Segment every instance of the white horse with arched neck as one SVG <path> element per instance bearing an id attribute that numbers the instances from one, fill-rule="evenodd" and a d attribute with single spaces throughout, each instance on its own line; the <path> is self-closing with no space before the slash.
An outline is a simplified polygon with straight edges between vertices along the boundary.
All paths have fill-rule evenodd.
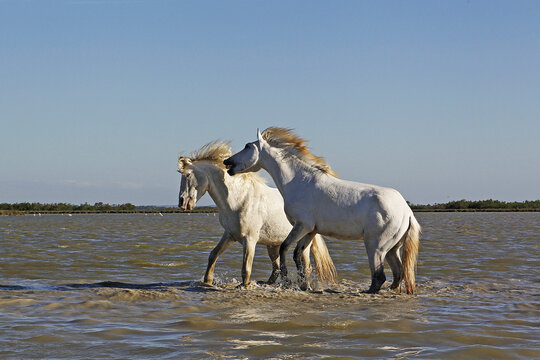
<path id="1" fill-rule="evenodd" d="M 398 288 L 401 280 L 405 280 L 406 291 L 410 294 L 416 293 L 415 280 L 415 270 L 419 241 L 420 227 L 407 203 L 399 192 L 394 189 L 339 179 L 334 171 L 320 158 L 308 151 L 304 140 L 296 136 L 292 130 L 272 127 L 265 130 L 262 134 L 257 129 L 257 141 L 248 143 L 243 150 L 224 161 L 230 175 L 257 171 L 262 168 L 270 174 L 284 199 L 286 215 L 294 227 L 280 247 L 280 264 L 282 277 L 287 275 L 285 256 L 290 245 L 300 240 L 297 247 L 304 248 L 316 233 L 342 239 L 363 239 L 367 251 L 372 278 L 368 292 L 377 293 L 386 279 L 383 266 L 385 258 L 392 270 L 393 276 L 392 289 Z"/>
<path id="2" fill-rule="evenodd" d="M 266 245 L 273 267 L 268 283 L 274 283 L 279 276 L 279 247 L 292 228 L 284 213 L 284 203 L 279 191 L 266 185 L 263 179 L 254 173 L 233 177 L 228 175 L 222 161 L 232 154 L 229 144 L 219 140 L 206 145 L 188 157 L 178 156 L 178 171 L 182 174 L 178 206 L 184 210 L 191 210 L 196 206 L 196 202 L 208 191 L 219 210 L 219 220 L 225 231 L 216 247 L 211 251 L 204 279 L 205 284 L 213 284 L 214 270 L 217 259 L 233 242 L 240 242 L 243 246 L 242 277 L 242 285 L 247 286 L 249 283 L 256 243 Z M 301 269 L 311 272 L 309 251 L 312 252 L 319 280 L 333 282 L 337 273 L 322 237 L 317 236 L 310 247 L 302 248 L 302 260 Z"/>

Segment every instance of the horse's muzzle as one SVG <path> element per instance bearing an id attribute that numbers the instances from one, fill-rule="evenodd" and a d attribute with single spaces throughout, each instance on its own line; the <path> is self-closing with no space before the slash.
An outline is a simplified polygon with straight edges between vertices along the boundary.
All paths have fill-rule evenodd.
<path id="1" fill-rule="evenodd" d="M 223 161 L 223 164 L 226 166 L 227 172 L 229 175 L 233 176 L 235 173 L 233 169 L 234 163 L 231 159 L 232 158 L 228 158 Z"/>
<path id="2" fill-rule="evenodd" d="M 179 207 L 184 211 L 190 211 L 194 209 L 196 204 L 195 198 L 189 197 L 186 199 L 188 200 L 180 199 L 179 203 Z"/>

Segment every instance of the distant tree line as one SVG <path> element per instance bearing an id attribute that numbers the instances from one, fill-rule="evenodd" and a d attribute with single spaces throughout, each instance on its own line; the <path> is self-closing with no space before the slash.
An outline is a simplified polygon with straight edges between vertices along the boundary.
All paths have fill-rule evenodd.
<path id="1" fill-rule="evenodd" d="M 507 202 L 489 199 L 487 200 L 474 201 L 464 200 L 451 201 L 447 203 L 422 205 L 414 204 L 409 204 L 413 210 L 426 211 L 487 211 L 491 210 L 506 211 L 540 211 L 540 200 L 517 202 Z"/>
<path id="2" fill-rule="evenodd" d="M 124 211 L 134 211 L 137 209 L 135 205 L 129 203 L 112 205 L 101 202 L 98 202 L 93 205 L 86 203 L 77 205 L 66 203 L 58 203 L 44 204 L 36 202 L 32 203 L 26 202 L 21 203 L 16 203 L 12 204 L 6 203 L 0 203 L 0 210 L 24 211 L 27 212 L 101 212 Z"/>
<path id="3" fill-rule="evenodd" d="M 93 205 L 86 203 L 77 205 L 66 203 L 56 203 L 44 204 L 37 202 L 31 203 L 27 202 L 21 203 L 0 203 L 0 215 L 8 215 L 12 214 L 23 215 L 26 213 L 161 213 L 179 213 L 183 212 L 206 213 L 213 213 L 217 212 L 217 207 L 213 206 L 201 206 L 189 211 L 183 211 L 176 207 L 168 206 L 136 206 L 130 203 L 120 204 L 108 204 L 101 202 L 94 203 Z"/>
<path id="4" fill-rule="evenodd" d="M 160 206 L 136 206 L 130 203 L 120 204 L 108 204 L 101 202 L 94 203 L 93 205 L 86 203 L 77 205 L 66 203 L 52 203 L 48 204 L 23 202 L 24 203 L 0 203 L 0 211 L 39 212 L 63 212 L 67 213 L 72 212 L 183 212 L 179 209 L 174 207 Z M 473 201 L 465 200 L 451 201 L 447 203 L 440 203 L 424 205 L 418 204 L 409 204 L 412 210 L 419 211 L 540 211 L 540 200 L 517 202 L 507 202 L 489 199 L 490 200 Z M 217 212 L 217 207 L 198 207 L 189 212 Z"/>

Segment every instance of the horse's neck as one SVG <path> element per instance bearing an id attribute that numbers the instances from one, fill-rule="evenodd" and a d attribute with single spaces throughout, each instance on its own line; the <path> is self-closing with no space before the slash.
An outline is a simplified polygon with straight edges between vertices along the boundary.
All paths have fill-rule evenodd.
<path id="1" fill-rule="evenodd" d="M 287 193 L 288 188 L 294 183 L 303 181 L 314 176 L 312 168 L 304 162 L 295 156 L 291 156 L 281 149 L 271 148 L 261 154 L 262 166 L 270 175 L 273 179 L 278 189 L 283 196 Z"/>
<path id="2" fill-rule="evenodd" d="M 225 174 L 225 171 L 215 166 L 210 167 L 206 166 L 205 172 L 208 176 L 209 184 L 208 192 L 214 201 L 220 212 L 221 213 L 226 213 L 238 209 L 242 203 L 246 201 L 248 193 L 250 189 L 243 176 L 232 177 Z"/>

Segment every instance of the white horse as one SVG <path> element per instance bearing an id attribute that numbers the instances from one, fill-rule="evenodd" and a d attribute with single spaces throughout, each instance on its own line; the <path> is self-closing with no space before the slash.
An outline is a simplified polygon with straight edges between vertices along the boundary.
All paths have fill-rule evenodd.
<path id="1" fill-rule="evenodd" d="M 223 160 L 232 154 L 229 143 L 216 141 L 206 145 L 188 157 L 178 156 L 178 171 L 182 174 L 179 198 L 179 207 L 184 210 L 192 210 L 198 200 L 208 191 L 219 210 L 219 220 L 225 230 L 220 241 L 210 254 L 204 280 L 204 284 L 212 284 L 216 260 L 233 242 L 238 241 L 243 245 L 242 286 L 248 286 L 256 243 L 266 245 L 273 267 L 268 283 L 274 283 L 279 275 L 279 247 L 292 228 L 285 215 L 283 200 L 277 189 L 271 188 L 256 174 L 246 174 L 234 177 L 227 175 Z M 335 282 L 336 271 L 323 239 L 319 236 L 315 238 L 311 248 L 319 280 Z M 311 272 L 309 248 L 302 248 L 302 260 L 308 272 Z"/>
<path id="2" fill-rule="evenodd" d="M 343 239 L 363 239 L 367 251 L 372 277 L 371 285 L 368 292 L 377 293 L 386 279 L 383 267 L 385 258 L 392 269 L 393 276 L 392 289 L 399 287 L 400 282 L 404 278 L 407 293 L 415 294 L 415 268 L 419 243 L 420 226 L 414 216 L 412 211 L 400 193 L 394 189 L 348 181 L 339 179 L 322 158 L 316 156 L 307 150 L 305 141 L 296 136 L 290 129 L 276 128 L 268 128 L 262 134 L 257 130 L 258 140 L 247 144 L 243 150 L 224 161 L 230 175 L 249 172 L 255 172 L 262 168 L 270 174 L 284 199 L 286 215 L 294 227 L 280 247 L 281 276 L 286 277 L 287 273 L 285 261 L 286 252 L 289 246 L 299 240 L 300 249 L 308 245 L 315 233 Z M 296 253 L 294 258 L 297 265 L 300 260 Z"/>

